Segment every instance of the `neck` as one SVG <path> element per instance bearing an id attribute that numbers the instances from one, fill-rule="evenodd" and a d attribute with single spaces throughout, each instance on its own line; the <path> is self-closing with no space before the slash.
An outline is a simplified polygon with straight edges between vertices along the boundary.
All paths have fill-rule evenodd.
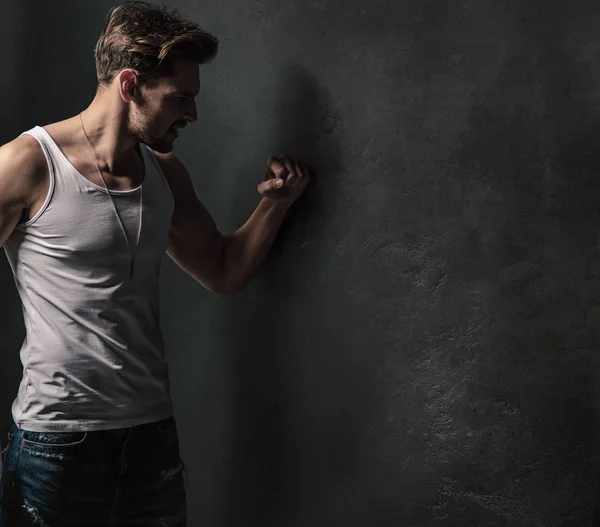
<path id="1" fill-rule="evenodd" d="M 96 155 L 100 167 L 110 172 L 115 172 L 115 168 L 130 157 L 138 143 L 129 131 L 128 122 L 129 115 L 127 109 L 119 99 L 115 100 L 115 96 L 108 90 L 98 92 L 92 102 L 81 114 L 83 126 Z"/>

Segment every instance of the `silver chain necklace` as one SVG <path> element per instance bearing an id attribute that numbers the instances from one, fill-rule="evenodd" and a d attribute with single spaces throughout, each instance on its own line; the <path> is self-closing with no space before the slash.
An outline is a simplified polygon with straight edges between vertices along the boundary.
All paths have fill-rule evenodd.
<path id="1" fill-rule="evenodd" d="M 130 262 L 129 277 L 133 279 L 133 274 L 135 254 L 138 250 L 142 227 L 143 213 L 143 184 L 138 167 L 137 156 L 135 159 L 136 175 L 140 182 L 139 222 L 135 249 L 132 249 L 124 224 L 117 209 L 115 201 L 112 194 L 108 188 L 106 181 L 99 167 L 98 160 L 93 147 L 84 127 L 82 119 L 82 111 L 79 115 L 82 131 L 92 152 L 97 169 L 103 182 L 105 188 L 109 196 L 115 213 L 126 241 L 130 256 Z"/>

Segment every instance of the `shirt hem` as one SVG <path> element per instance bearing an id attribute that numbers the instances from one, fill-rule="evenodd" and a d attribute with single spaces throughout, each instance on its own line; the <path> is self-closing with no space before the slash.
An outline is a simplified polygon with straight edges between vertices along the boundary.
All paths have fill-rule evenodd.
<path id="1" fill-rule="evenodd" d="M 16 426 L 24 431 L 53 433 L 56 432 L 76 431 L 89 432 L 128 428 L 140 425 L 148 424 L 165 419 L 173 417 L 174 415 L 173 410 L 147 415 L 140 417 L 112 421 L 100 420 L 88 420 L 78 419 L 57 421 L 27 420 L 15 421 Z"/>

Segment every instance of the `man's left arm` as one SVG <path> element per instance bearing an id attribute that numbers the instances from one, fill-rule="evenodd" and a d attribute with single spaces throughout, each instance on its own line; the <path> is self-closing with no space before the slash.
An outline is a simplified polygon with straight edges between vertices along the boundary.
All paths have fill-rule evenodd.
<path id="1" fill-rule="evenodd" d="M 169 238 L 168 254 L 180 267 L 209 290 L 222 294 L 231 294 L 237 292 L 252 278 L 270 250 L 283 220 L 290 206 L 302 193 L 310 181 L 309 169 L 304 165 L 286 156 L 278 158 L 273 157 L 268 160 L 265 180 L 259 184 L 257 189 L 262 198 L 257 208 L 243 226 L 234 232 L 225 236 L 220 233 L 212 217 L 197 197 L 189 174 L 182 163 L 172 154 L 156 154 L 169 183 L 175 201 L 175 205 Z"/>

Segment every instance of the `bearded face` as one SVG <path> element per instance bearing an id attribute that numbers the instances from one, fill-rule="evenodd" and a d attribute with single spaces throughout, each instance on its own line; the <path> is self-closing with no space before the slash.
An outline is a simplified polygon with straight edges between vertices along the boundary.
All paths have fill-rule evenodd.
<path id="1" fill-rule="evenodd" d="M 147 145 L 156 151 L 162 153 L 168 153 L 173 150 L 174 142 L 179 135 L 178 130 L 197 120 L 197 114 L 195 100 L 200 87 L 199 76 L 199 67 L 197 63 L 181 60 L 175 64 L 173 75 L 166 77 L 161 77 L 140 89 L 140 96 L 136 104 L 132 106 L 130 110 L 129 133 L 139 142 Z"/>

